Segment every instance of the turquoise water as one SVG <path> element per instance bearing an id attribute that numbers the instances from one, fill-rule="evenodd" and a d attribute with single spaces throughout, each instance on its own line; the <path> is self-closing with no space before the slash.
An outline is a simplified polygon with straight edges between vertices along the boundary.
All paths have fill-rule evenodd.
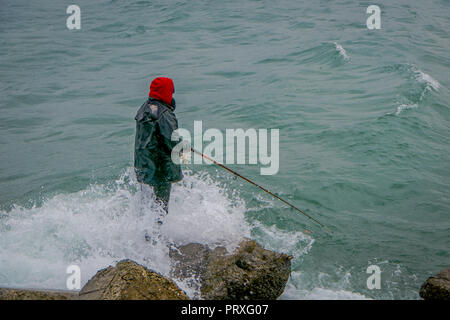
<path id="1" fill-rule="evenodd" d="M 381 30 L 366 29 L 368 1 L 97 1 L 76 1 L 81 8 L 81 30 L 66 29 L 66 9 L 73 1 L 36 1 L 3 1 L 0 13 L 0 286 L 51 288 L 65 288 L 67 265 L 79 264 L 84 284 L 97 270 L 126 256 L 167 275 L 169 261 L 164 247 L 150 248 L 142 236 L 151 223 L 151 212 L 142 215 L 138 208 L 138 192 L 132 171 L 135 113 L 146 97 L 151 79 L 162 74 L 175 80 L 178 122 L 182 128 L 192 129 L 194 120 L 203 120 L 203 128 L 276 128 L 280 130 L 280 170 L 276 176 L 260 176 L 258 166 L 232 165 L 234 169 L 289 200 L 334 230 L 330 235 L 288 207 L 213 166 L 186 166 L 186 180 L 174 186 L 168 218 L 162 232 L 174 242 L 196 242 L 233 247 L 244 235 L 256 239 L 266 247 L 294 254 L 292 274 L 282 299 L 417 299 L 420 285 L 429 276 L 450 264 L 450 161 L 449 145 L 450 3 L 446 1 L 377 1 L 381 9 Z M 381 289 L 368 290 L 366 268 L 373 263 L 381 268 Z M 178 283 L 193 296 L 197 295 L 186 283 Z"/>

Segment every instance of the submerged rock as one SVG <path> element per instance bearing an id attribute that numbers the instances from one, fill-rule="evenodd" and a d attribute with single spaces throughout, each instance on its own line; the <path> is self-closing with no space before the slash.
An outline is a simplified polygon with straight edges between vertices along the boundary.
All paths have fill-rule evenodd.
<path id="1" fill-rule="evenodd" d="M 290 262 L 292 256 L 267 250 L 253 240 L 243 240 L 233 254 L 228 253 L 224 247 L 218 247 L 212 250 L 202 244 L 188 244 L 171 250 L 170 255 L 173 261 L 172 276 L 182 280 L 191 278 L 198 279 L 202 299 L 229 300 L 258 300 L 262 299 L 273 300 L 278 298 L 283 292 L 290 274 Z"/>
<path id="2" fill-rule="evenodd" d="M 450 300 L 450 267 L 442 270 L 437 274 L 427 279 L 421 287 L 420 291 L 419 296 L 426 300 Z"/>
<path id="3" fill-rule="evenodd" d="M 187 300 L 188 298 L 184 292 L 171 280 L 164 277 L 130 260 L 122 260 L 114 267 L 110 267 L 100 270 L 82 289 L 79 294 L 79 299 L 86 300 Z"/>

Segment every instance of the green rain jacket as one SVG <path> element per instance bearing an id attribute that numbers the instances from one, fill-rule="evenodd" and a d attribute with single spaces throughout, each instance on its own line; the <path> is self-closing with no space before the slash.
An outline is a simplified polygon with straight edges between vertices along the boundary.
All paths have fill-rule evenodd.
<path id="1" fill-rule="evenodd" d="M 134 165 L 137 178 L 139 182 L 154 186 L 167 183 L 180 181 L 183 177 L 180 165 L 172 162 L 171 155 L 172 150 L 179 141 L 171 141 L 172 132 L 178 128 L 178 122 L 174 113 L 175 104 L 169 105 L 159 100 L 149 98 L 139 109 L 135 118 L 136 122 Z"/>

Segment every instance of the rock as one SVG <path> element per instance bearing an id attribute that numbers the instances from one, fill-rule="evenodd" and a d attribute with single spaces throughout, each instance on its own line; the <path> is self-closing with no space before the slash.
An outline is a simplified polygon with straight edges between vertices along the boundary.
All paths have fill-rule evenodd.
<path id="1" fill-rule="evenodd" d="M 242 241 L 234 253 L 230 254 L 222 247 L 218 247 L 212 250 L 202 244 L 190 244 L 178 247 L 170 252 L 173 262 L 172 276 L 182 280 L 193 278 L 199 279 L 200 284 L 201 298 L 209 300 L 259 300 L 264 299 L 275 300 L 282 294 L 290 274 L 290 261 L 292 257 L 288 255 L 267 250 L 254 241 L 249 239 Z"/>
<path id="2" fill-rule="evenodd" d="M 39 290 L 23 289 L 0 288 L 0 300 L 76 300 L 78 297 L 78 292 L 64 291 Z"/>
<path id="3" fill-rule="evenodd" d="M 180 279 L 186 279 L 198 276 L 204 273 L 208 258 L 211 252 L 211 250 L 206 246 L 201 244 L 195 243 L 191 243 L 186 245 L 180 246 L 176 248 L 172 248 L 169 253 L 170 257 L 174 263 L 171 275 L 176 277 Z"/>
<path id="4" fill-rule="evenodd" d="M 231 255 L 225 255 L 221 248 L 214 250 L 208 259 L 207 267 L 202 282 L 201 291 L 203 299 L 234 300 L 276 300 L 283 292 L 290 275 L 290 264 L 291 256 L 267 250 L 253 240 L 248 240 L 242 242 L 236 252 Z"/>
<path id="5" fill-rule="evenodd" d="M 184 292 L 171 280 L 160 275 L 130 260 L 122 260 L 114 267 L 111 266 L 101 270 L 92 278 L 87 283 L 80 292 L 40 290 L 32 290 L 0 288 L 0 300 L 187 300 L 188 298 Z"/>
<path id="6" fill-rule="evenodd" d="M 88 282 L 82 289 L 79 294 L 79 299 L 86 300 L 187 300 L 188 298 L 184 292 L 171 280 L 164 277 L 130 260 L 122 260 L 114 267 L 109 267 L 101 270 L 92 278 Z"/>
<path id="7" fill-rule="evenodd" d="M 450 267 L 442 270 L 437 274 L 427 279 L 421 287 L 420 291 L 419 296 L 426 300 L 450 300 Z"/>

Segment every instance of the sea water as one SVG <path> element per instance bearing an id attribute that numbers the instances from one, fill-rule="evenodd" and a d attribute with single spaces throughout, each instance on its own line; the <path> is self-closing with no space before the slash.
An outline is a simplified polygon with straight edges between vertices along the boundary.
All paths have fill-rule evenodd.
<path id="1" fill-rule="evenodd" d="M 66 267 L 73 264 L 80 266 L 82 285 L 100 269 L 127 257 L 167 276 L 171 270 L 167 244 L 198 242 L 214 247 L 222 244 L 231 250 L 245 237 L 253 238 L 267 248 L 293 255 L 291 276 L 281 299 L 418 299 L 419 286 L 427 277 L 450 264 L 450 152 L 449 76 L 450 72 L 449 2 L 443 1 L 377 1 L 381 9 L 381 29 L 369 30 L 366 25 L 368 1 L 74 1 L 81 9 L 81 30 L 68 30 L 66 9 L 73 1 L 13 1 L 2 1 L 0 25 L 0 286 L 66 289 Z M 287 199 L 332 229 L 331 234 L 275 199 L 217 167 L 204 165 L 184 166 L 185 180 L 174 185 L 169 213 L 161 229 L 162 239 L 155 247 L 145 241 L 145 232 L 152 228 L 157 207 L 140 208 L 141 195 L 133 173 L 134 115 L 147 96 L 151 79 L 162 74 L 175 80 L 179 126 L 192 131 L 194 121 L 203 120 L 203 128 L 259 128 L 280 130 L 280 169 L 276 175 L 261 176 L 257 165 L 231 165 L 233 169 Z M 375 265 L 381 270 L 380 289 L 369 289 L 367 267 Z M 199 296 L 194 287 L 178 281 L 191 297 Z"/>

